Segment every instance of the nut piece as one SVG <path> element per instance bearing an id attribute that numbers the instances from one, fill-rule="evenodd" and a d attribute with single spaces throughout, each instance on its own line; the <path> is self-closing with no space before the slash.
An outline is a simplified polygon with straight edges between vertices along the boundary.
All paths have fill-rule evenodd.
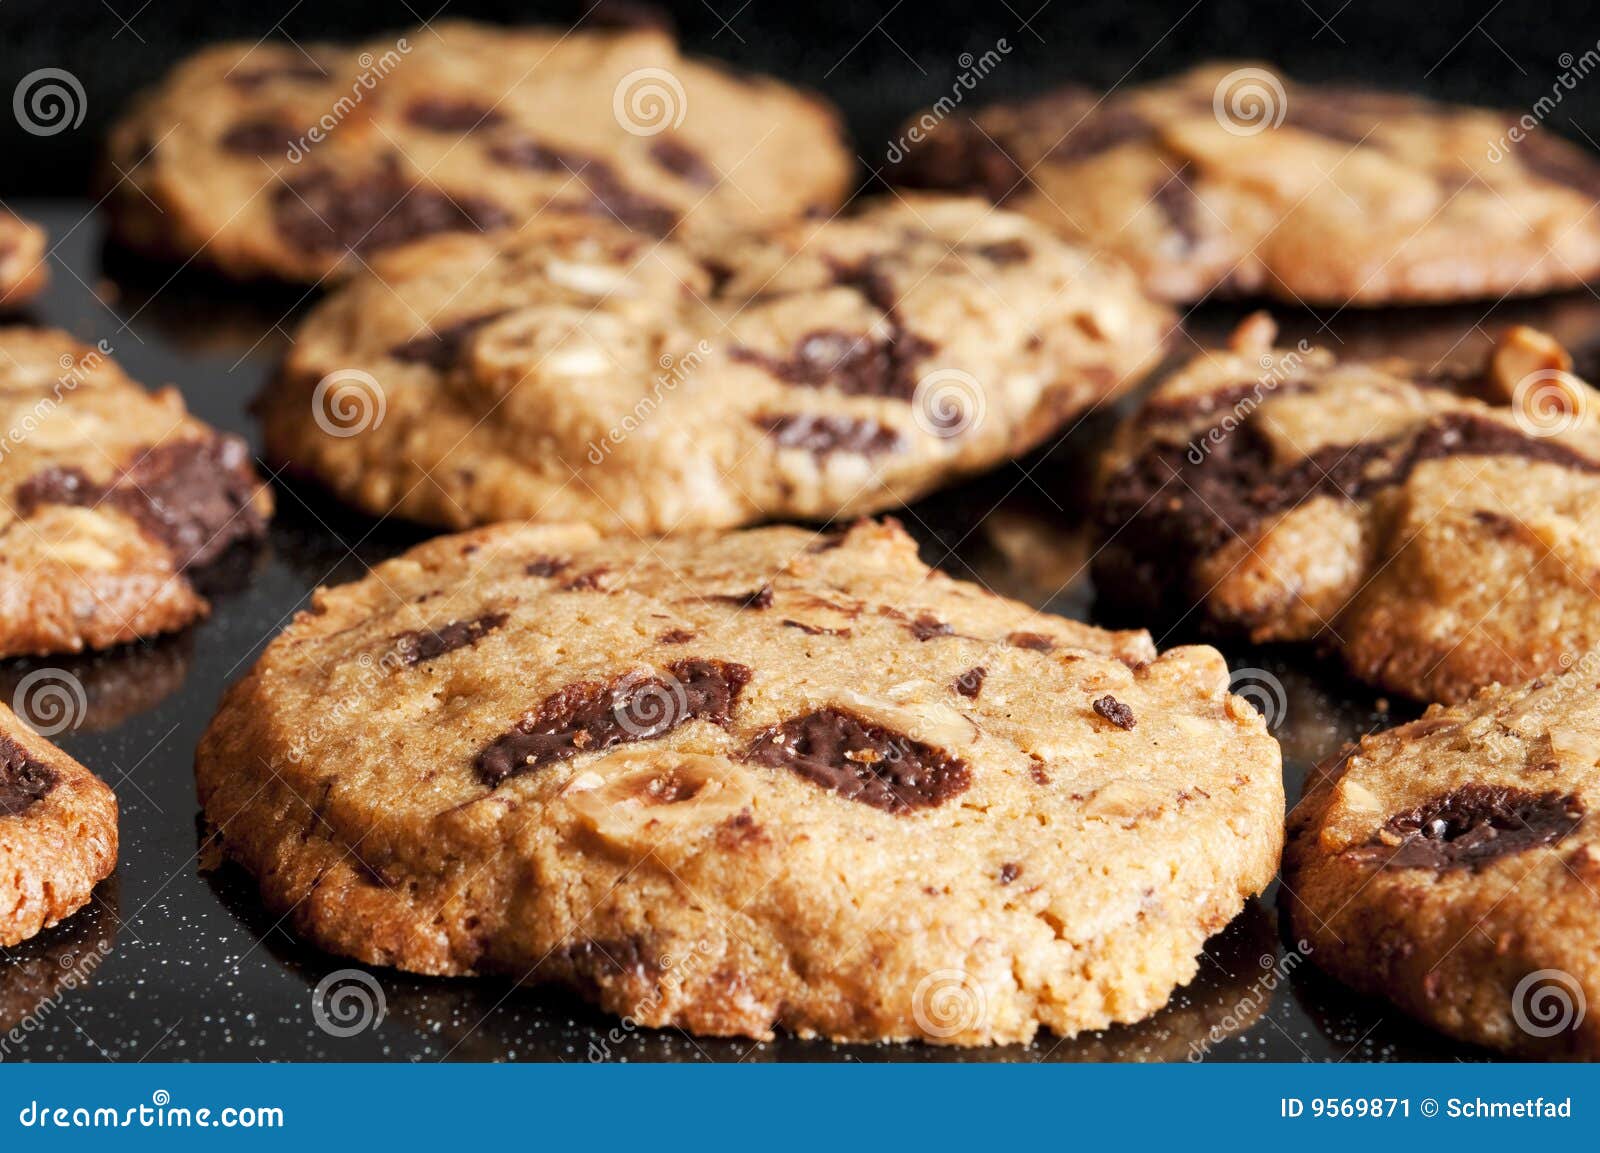
<path id="1" fill-rule="evenodd" d="M 701 835 L 746 809 L 754 795 L 741 767 L 719 757 L 682 753 L 629 751 L 606 757 L 577 775 L 563 790 L 562 798 L 581 823 L 606 842 L 625 849 L 644 851 L 663 848 L 674 838 Z"/>

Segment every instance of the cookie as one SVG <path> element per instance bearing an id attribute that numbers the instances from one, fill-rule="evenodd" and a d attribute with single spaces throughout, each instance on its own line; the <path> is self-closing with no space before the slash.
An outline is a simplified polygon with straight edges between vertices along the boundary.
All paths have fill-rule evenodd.
<path id="1" fill-rule="evenodd" d="M 365 263 L 374 253 L 432 233 L 510 231 L 552 210 L 596 217 L 655 235 L 712 224 L 755 223 L 835 209 L 849 189 L 853 166 L 832 110 L 817 99 L 778 83 L 682 57 L 670 35 L 658 29 L 562 32 L 446 21 L 358 46 L 229 43 L 209 48 L 183 62 L 112 130 L 105 178 L 118 236 L 127 244 L 168 258 L 200 261 L 230 276 L 312 282 Z"/>
<path id="2" fill-rule="evenodd" d="M 563 981 L 640 1024 L 766 1038 L 776 1030 L 856 1041 L 917 1037 L 959 1045 L 1028 1040 L 1041 1025 L 1063 1035 L 1146 1017 L 1195 974 L 1200 947 L 1273 878 L 1282 841 L 1281 755 L 1256 710 L 1228 692 L 1228 667 L 1212 648 L 1156 650 L 1146 632 L 1111 632 L 1044 614 L 929 570 L 900 526 L 862 522 L 834 537 L 783 527 L 640 541 L 573 526 L 501 525 L 434 539 L 351 584 L 322 590 L 225 698 L 197 751 L 198 795 L 226 853 L 256 875 L 268 905 L 316 945 L 363 961 L 432 974 L 502 973 L 524 982 Z"/>
<path id="3" fill-rule="evenodd" d="M 1295 84 L 1261 65 L 1209 64 L 1169 79 L 1101 94 L 1073 87 L 1028 102 L 949 117 L 926 112 L 909 127 L 899 179 L 915 186 L 981 191 L 1080 242 L 1108 249 L 1135 265 L 1151 293 L 1176 301 L 1196 301 L 1217 295 L 1266 295 L 1304 303 L 1375 305 L 1531 294 L 1582 284 L 1600 274 L 1600 219 L 1592 210 L 1600 189 L 1600 159 L 1541 127 L 1529 131 L 1507 113 L 1446 105 L 1411 96 L 1350 87 Z"/>
<path id="4" fill-rule="evenodd" d="M 111 790 L 78 762 L 28 728 L 10 709 L 0 703 L 0 947 L 10 947 L 63 920 L 88 902 L 95 885 L 109 876 L 115 866 L 118 845 L 117 802 Z"/>
<path id="5" fill-rule="evenodd" d="M 1318 781 L 1292 813 L 1283 881 L 1295 934 L 1312 943 L 1311 959 L 1358 990 L 1384 997 L 1449 1035 L 1525 1057 L 1600 1058 L 1600 1017 L 1584 1009 L 1600 1001 L 1600 819 L 1596 767 L 1600 759 L 1600 651 L 1563 659 L 1565 673 L 1511 688 L 1493 687 L 1456 706 L 1434 706 L 1419 720 L 1366 738 L 1321 768 Z"/>
<path id="6" fill-rule="evenodd" d="M 48 283 L 48 267 L 45 261 L 47 242 L 46 234 L 41 228 L 0 207 L 0 309 L 13 309 L 25 304 L 38 295 Z"/>
<path id="7" fill-rule="evenodd" d="M 527 517 L 660 533 L 785 517 L 823 519 L 886 508 L 1028 450 L 1141 376 L 1159 355 L 1171 315 L 1142 296 L 1126 271 L 1095 263 L 1024 219 L 967 199 L 930 198 L 874 203 L 855 216 L 729 235 L 705 246 L 651 241 L 606 221 L 545 216 L 502 247 L 482 238 L 442 237 L 409 246 L 329 298 L 296 330 L 281 378 L 260 402 L 268 455 L 366 511 L 452 527 Z"/>
<path id="8" fill-rule="evenodd" d="M 1310 346 L 1273 350 L 1272 323 L 1259 315 L 1240 327 L 1231 349 L 1205 354 L 1157 390 L 1119 434 L 1108 456 L 1097 511 L 1096 588 L 1112 611 L 1158 614 L 1258 642 L 1315 640 L 1340 651 L 1353 675 L 1381 688 L 1423 701 L 1457 701 L 1492 681 L 1512 683 L 1555 668 L 1561 655 L 1600 644 L 1600 433 L 1600 397 L 1568 371 L 1571 364 L 1558 344 L 1527 328 L 1513 328 L 1500 338 L 1481 371 L 1462 373 L 1399 361 L 1343 361 Z"/>
<path id="9" fill-rule="evenodd" d="M 183 627 L 206 613 L 207 605 L 187 574 L 214 561 L 235 543 L 263 536 L 272 498 L 253 470 L 249 448 L 241 438 L 220 433 L 189 416 L 176 388 L 149 393 L 123 374 L 105 345 L 86 347 L 60 331 L 12 328 L 0 331 L 0 428 L 6 429 L 0 444 L 0 656 L 70 652 L 111 646 Z"/>

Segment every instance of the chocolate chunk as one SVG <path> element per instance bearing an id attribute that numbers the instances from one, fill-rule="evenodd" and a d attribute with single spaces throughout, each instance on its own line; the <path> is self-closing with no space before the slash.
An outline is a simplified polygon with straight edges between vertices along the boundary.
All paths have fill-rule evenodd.
<path id="1" fill-rule="evenodd" d="M 1114 696 L 1106 695 L 1092 701 L 1092 706 L 1095 713 L 1123 730 L 1132 730 L 1137 724 L 1132 708 L 1117 700 Z"/>
<path id="2" fill-rule="evenodd" d="M 1198 198 L 1188 182 L 1193 173 L 1193 166 L 1185 162 L 1176 172 L 1169 175 L 1154 191 L 1153 201 L 1159 207 L 1181 239 L 1186 250 L 1192 249 L 1200 238 L 1199 224 L 1200 206 Z"/>
<path id="3" fill-rule="evenodd" d="M 911 360 L 901 355 L 896 345 L 888 339 L 833 330 L 815 330 L 805 334 L 786 357 L 774 357 L 740 345 L 733 346 L 729 353 L 736 361 L 760 365 L 786 384 L 813 388 L 830 387 L 849 395 L 892 397 L 910 401 L 918 384 L 911 372 Z M 923 345 L 919 341 L 915 359 L 921 359 Z"/>
<path id="4" fill-rule="evenodd" d="M 667 236 L 677 226 L 678 216 L 674 209 L 626 185 L 609 165 L 593 161 L 576 176 L 590 196 L 585 210 L 596 217 L 609 216 L 630 229 L 658 236 Z"/>
<path id="5" fill-rule="evenodd" d="M 1021 875 L 1023 866 L 1014 862 L 1006 862 L 1001 867 L 999 874 L 999 881 L 1001 885 L 1009 885 Z"/>
<path id="6" fill-rule="evenodd" d="M 506 167 L 542 172 L 556 172 L 563 171 L 576 174 L 597 161 L 579 153 L 561 150 L 526 136 L 518 136 L 512 139 L 498 141 L 488 148 L 489 159 Z"/>
<path id="7" fill-rule="evenodd" d="M 1544 845 L 1555 845 L 1578 828 L 1586 812 L 1580 798 L 1551 791 L 1536 793 L 1512 787 L 1466 783 L 1411 810 L 1392 816 L 1383 827 L 1390 836 L 1404 838 L 1397 846 L 1379 837 L 1350 851 L 1360 859 L 1385 868 L 1416 868 L 1440 871 L 1459 868 L 1478 869 L 1498 859 Z"/>
<path id="8" fill-rule="evenodd" d="M 756 421 L 780 447 L 804 450 L 820 457 L 837 452 L 848 452 L 869 456 L 902 451 L 906 445 L 899 432 L 875 420 L 837 415 L 802 414 L 759 416 Z"/>
<path id="9" fill-rule="evenodd" d="M 720 178 L 716 170 L 693 148 L 671 137 L 661 137 L 651 146 L 650 155 L 660 165 L 668 171 L 692 184 L 707 188 L 715 186 Z"/>
<path id="10" fill-rule="evenodd" d="M 169 548 L 179 569 L 208 564 L 238 541 L 261 537 L 267 523 L 252 501 L 260 482 L 251 467 L 249 449 L 242 439 L 227 434 L 202 439 L 170 441 L 152 448 L 106 485 L 97 485 L 76 467 L 50 466 L 20 484 L 13 498 L 18 515 L 26 519 L 45 504 L 93 507 L 105 504 L 133 518 L 145 534 Z"/>
<path id="11" fill-rule="evenodd" d="M 222 150 L 230 153 L 248 156 L 286 155 L 296 133 L 274 118 L 257 118 L 238 122 L 220 137 L 218 143 Z"/>
<path id="12" fill-rule="evenodd" d="M 747 760 L 767 767 L 786 768 L 842 796 L 896 815 L 937 805 L 969 788 L 971 776 L 967 763 L 943 751 L 838 709 L 826 708 L 786 721 L 760 734 L 745 755 Z"/>
<path id="13" fill-rule="evenodd" d="M 1046 635 L 1030 632 L 1017 631 L 1009 634 L 1006 638 L 1007 643 L 1014 647 L 1042 652 L 1052 652 L 1056 646 L 1054 640 Z"/>
<path id="14" fill-rule="evenodd" d="M 696 634 L 689 630 L 681 628 L 674 628 L 663 632 L 657 638 L 657 643 L 665 645 L 677 645 L 687 643 L 695 639 Z"/>
<path id="15" fill-rule="evenodd" d="M 513 217 L 503 208 L 485 197 L 463 194 L 451 195 L 416 182 L 402 172 L 399 163 L 392 158 L 376 170 L 349 172 L 329 168 L 315 169 L 276 189 L 273 202 L 277 231 L 285 243 L 305 254 L 375 251 L 439 232 L 492 230 L 510 226 Z"/>
<path id="16" fill-rule="evenodd" d="M 952 684 L 953 690 L 960 695 L 969 699 L 976 699 L 979 695 L 987 675 L 987 669 L 983 666 L 974 666 L 959 675 Z"/>
<path id="17" fill-rule="evenodd" d="M 1031 258 L 1031 248 L 1024 239 L 1015 238 L 1007 240 L 980 245 L 975 250 L 979 256 L 998 265 L 1004 266 L 1025 262 Z"/>
<path id="18" fill-rule="evenodd" d="M 918 641 L 925 642 L 934 638 L 954 635 L 954 631 L 951 625 L 928 613 L 921 613 L 906 625 Z"/>
<path id="19" fill-rule="evenodd" d="M 1048 152 L 1050 159 L 1059 162 L 1076 162 L 1092 158 L 1121 145 L 1142 142 L 1153 138 L 1157 130 L 1130 104 L 1107 100 L 1086 112 L 1080 112 L 1082 96 L 1078 90 L 1068 90 L 1064 95 L 1064 106 L 1057 114 L 1067 124 L 1066 133 Z M 1075 125 L 1066 118 L 1075 112 L 1081 117 Z"/>
<path id="20" fill-rule="evenodd" d="M 507 310 L 501 309 L 464 318 L 439 326 L 389 350 L 388 356 L 409 363 L 424 364 L 438 371 L 446 371 L 459 362 L 469 340 L 477 332 L 505 315 Z"/>
<path id="21" fill-rule="evenodd" d="M 1017 160 L 1003 143 L 971 121 L 946 120 L 931 137 L 916 145 L 894 169 L 895 182 L 907 187 L 963 192 L 982 196 L 998 204 L 1003 202 L 1019 188 L 1028 185 L 1026 166 Z"/>
<path id="22" fill-rule="evenodd" d="M 408 631 L 395 637 L 394 642 L 405 665 L 412 666 L 431 660 L 454 650 L 472 645 L 490 632 L 502 626 L 508 618 L 508 614 L 499 612 L 468 620 L 455 620 L 431 629 Z"/>
<path id="23" fill-rule="evenodd" d="M 611 570 L 609 566 L 602 564 L 573 576 L 564 581 L 560 587 L 565 591 L 603 591 L 605 578 L 610 574 Z"/>
<path id="24" fill-rule="evenodd" d="M 714 601 L 732 604 L 740 608 L 760 610 L 770 607 L 773 602 L 774 592 L 770 584 L 764 584 L 758 588 L 747 593 L 727 594 L 718 594 L 708 598 Z"/>
<path id="25" fill-rule="evenodd" d="M 48 794 L 57 784 L 57 775 L 53 770 L 32 758 L 23 747 L 4 734 L 0 734 L 0 817 L 19 816 Z"/>
<path id="26" fill-rule="evenodd" d="M 689 721 L 699 719 L 720 725 L 728 722 L 739 695 L 753 673 L 746 665 L 694 657 L 667 666 L 671 679 L 634 672 L 606 682 L 587 681 L 568 686 L 546 698 L 532 715 L 480 750 L 474 764 L 483 782 L 493 787 L 518 774 L 583 753 L 599 751 L 620 744 L 658 738 Z"/>
<path id="27" fill-rule="evenodd" d="M 567 559 L 549 556 L 539 556 L 528 562 L 523 568 L 526 575 L 546 578 L 559 575 L 569 567 L 571 562 Z"/>
<path id="28" fill-rule="evenodd" d="M 413 101 L 406 109 L 405 118 L 412 125 L 433 131 L 467 133 L 504 122 L 504 116 L 492 106 L 473 99 L 430 96 Z"/>
<path id="29" fill-rule="evenodd" d="M 1436 417 L 1420 429 L 1391 438 L 1348 445 L 1329 445 L 1294 463 L 1275 465 L 1272 445 L 1249 417 L 1229 435 L 1208 443 L 1197 464 L 1191 446 L 1156 440 L 1108 483 L 1100 514 L 1099 531 L 1103 540 L 1115 540 L 1116 552 L 1135 558 L 1135 570 L 1101 583 L 1113 593 L 1132 588 L 1146 589 L 1154 602 L 1183 596 L 1182 567 L 1170 564 L 1169 557 L 1204 557 L 1236 537 L 1246 538 L 1263 522 L 1320 494 L 1355 501 L 1404 482 L 1422 463 L 1453 457 L 1509 456 L 1585 472 L 1600 472 L 1600 464 L 1558 440 L 1526 436 L 1513 425 L 1470 412 L 1449 412 Z"/>
<path id="30" fill-rule="evenodd" d="M 853 633 L 848 627 L 842 628 L 831 628 L 790 619 L 785 619 L 780 622 L 785 627 L 794 628 L 812 636 L 823 635 L 841 637 L 850 637 Z"/>

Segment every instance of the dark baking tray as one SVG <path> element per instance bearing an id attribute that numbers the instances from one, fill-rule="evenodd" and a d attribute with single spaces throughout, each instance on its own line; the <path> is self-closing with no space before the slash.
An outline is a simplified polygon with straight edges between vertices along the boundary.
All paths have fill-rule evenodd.
<path id="1" fill-rule="evenodd" d="M 380 970 L 383 1018 L 354 1036 L 336 1037 L 318 1026 L 312 1003 L 318 982 L 348 964 L 297 942 L 259 903 L 249 879 L 234 869 L 203 870 L 192 769 L 192 751 L 221 694 L 319 584 L 344 582 L 427 535 L 414 527 L 352 515 L 312 489 L 279 485 L 279 517 L 262 549 L 228 557 L 206 580 L 215 608 L 210 619 L 180 635 L 90 658 L 0 663 L 0 689 L 9 701 L 29 672 L 64 669 L 84 687 L 83 722 L 56 739 L 114 786 L 122 809 L 122 862 L 88 911 L 0 958 L 0 1058 L 46 1060 L 863 1060 L 1351 1060 L 1485 1058 L 1407 1020 L 1389 1005 L 1353 996 L 1292 955 L 1281 935 L 1276 886 L 1209 944 L 1196 981 L 1148 1022 L 1064 1041 L 1047 1035 L 1028 1048 L 959 1051 L 920 1046 L 839 1046 L 784 1037 L 765 1044 L 628 1028 L 559 990 L 515 987 L 495 980 L 445 981 Z M 145 384 L 175 383 L 200 418 L 255 438 L 247 403 L 268 378 L 309 295 L 287 290 L 247 292 L 193 273 L 148 266 L 103 246 L 101 222 L 85 201 L 14 205 L 45 223 L 59 243 L 53 287 L 25 320 L 66 328 L 87 341 L 105 339 L 128 372 Z M 1096 620 L 1080 525 L 1087 462 L 1115 419 L 1107 412 L 1084 421 L 1058 446 L 908 508 L 901 515 L 931 564 L 1063 615 Z M 1279 313 L 1288 341 L 1305 336 L 1348 354 L 1398 353 L 1438 361 L 1472 361 L 1494 328 L 1517 319 L 1550 327 L 1591 360 L 1590 333 L 1600 333 L 1600 298 L 1581 293 L 1534 303 L 1385 313 Z M 1227 649 L 1231 665 L 1248 669 L 1284 747 L 1291 804 L 1310 764 L 1353 737 L 1406 715 L 1409 706 L 1380 700 L 1306 649 Z M 1194 346 L 1217 342 L 1242 312 L 1214 307 L 1189 318 Z M 1162 645 L 1193 638 L 1174 631 Z"/>

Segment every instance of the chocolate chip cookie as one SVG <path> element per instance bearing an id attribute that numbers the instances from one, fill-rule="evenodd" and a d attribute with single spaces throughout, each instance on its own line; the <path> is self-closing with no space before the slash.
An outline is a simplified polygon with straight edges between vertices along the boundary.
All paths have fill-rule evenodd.
<path id="1" fill-rule="evenodd" d="M 1554 668 L 1561 655 L 1600 644 L 1600 403 L 1556 343 L 1525 327 L 1503 334 L 1481 371 L 1464 372 L 1396 361 L 1343 361 L 1311 347 L 1274 350 L 1271 322 L 1258 315 L 1240 328 L 1230 349 L 1205 355 L 1156 390 L 1120 434 L 1107 460 L 1096 520 L 1101 545 L 1094 567 L 1097 588 L 1111 608 L 1195 622 L 1258 642 L 1316 640 L 1339 650 L 1357 678 L 1416 699 L 1454 701 L 1493 681 L 1512 683 Z"/>
<path id="2" fill-rule="evenodd" d="M 512 230 L 550 210 L 592 216 L 656 235 L 707 224 L 752 223 L 835 209 L 848 190 L 853 166 L 829 106 L 788 86 L 681 57 L 671 36 L 658 29 L 560 32 L 446 21 L 358 46 L 235 43 L 211 47 L 183 62 L 114 128 L 105 177 L 118 233 L 128 244 L 169 257 L 200 260 L 230 276 L 316 281 L 400 243 L 442 232 Z"/>
<path id="3" fill-rule="evenodd" d="M 40 227 L 0 207 L 0 309 L 13 309 L 25 304 L 40 293 L 48 282 L 48 267 L 45 261 L 47 237 Z"/>
<path id="4" fill-rule="evenodd" d="M 117 803 L 110 789 L 79 763 L 28 728 L 10 709 L 0 703 L 0 946 L 10 947 L 71 915 L 88 902 L 95 885 L 109 875 L 115 866 L 118 844 Z"/>
<path id="5" fill-rule="evenodd" d="M 1172 317 L 1143 297 L 1127 271 L 1093 262 L 1027 220 L 970 199 L 924 198 L 876 202 L 855 216 L 729 235 L 704 245 L 654 241 L 600 220 L 546 215 L 502 246 L 482 238 L 442 237 L 407 247 L 329 298 L 297 330 L 280 381 L 260 402 L 268 454 L 369 512 L 455 527 L 515 518 L 576 521 L 656 533 L 785 517 L 822 519 L 885 508 L 1021 453 L 1138 378 L 1158 357 Z"/>
<path id="6" fill-rule="evenodd" d="M 207 604 L 186 574 L 213 561 L 235 543 L 263 535 L 272 497 L 255 473 L 247 444 L 192 419 L 175 388 L 149 393 L 129 379 L 113 361 L 109 346 L 86 347 L 60 331 L 12 328 L 0 332 L 0 649 L 0 656 L 70 652 L 110 646 L 182 627 L 206 613 Z"/>
<path id="7" fill-rule="evenodd" d="M 1295 934 L 1313 943 L 1312 960 L 1356 988 L 1391 999 L 1403 1009 L 1453 1036 L 1527 1057 L 1600 1057 L 1600 957 L 1594 946 L 1600 935 L 1600 780 L 1600 651 L 1562 659 L 1564 673 L 1512 688 L 1494 687 L 1454 707 L 1435 706 L 1417 721 L 1366 738 L 1334 759 L 1291 816 L 1284 882 Z"/>
<path id="8" fill-rule="evenodd" d="M 1508 113 L 1444 105 L 1411 96 L 1340 86 L 1297 84 L 1261 64 L 1215 63 L 1157 82 L 1100 94 L 1073 87 L 1025 103 L 948 116 L 924 113 L 908 128 L 900 179 L 915 186 L 980 191 L 1057 229 L 1070 239 L 1108 249 L 1133 263 L 1154 295 L 1192 302 L 1215 295 L 1266 295 L 1309 303 L 1372 305 L 1528 294 L 1580 285 L 1600 273 L 1600 159 L 1542 127 L 1527 129 Z"/>
<path id="9" fill-rule="evenodd" d="M 634 1021 L 710 1034 L 767 1037 L 776 1029 L 857 1041 L 914 1037 L 961 1045 L 1028 1040 L 1041 1025 L 1063 1035 L 1146 1017 L 1194 975 L 1201 945 L 1273 878 L 1282 839 L 1281 755 L 1255 708 L 1228 693 L 1227 665 L 1204 646 L 1158 652 L 1145 632 L 1110 632 L 1048 615 L 928 570 L 898 525 L 863 522 L 836 536 L 780 527 L 641 542 L 573 526 L 501 525 L 431 540 L 354 583 L 322 590 L 226 697 L 197 752 L 199 797 L 225 851 L 257 876 L 268 905 L 317 945 L 364 961 L 433 974 L 500 973 L 525 982 L 563 981 Z"/>

